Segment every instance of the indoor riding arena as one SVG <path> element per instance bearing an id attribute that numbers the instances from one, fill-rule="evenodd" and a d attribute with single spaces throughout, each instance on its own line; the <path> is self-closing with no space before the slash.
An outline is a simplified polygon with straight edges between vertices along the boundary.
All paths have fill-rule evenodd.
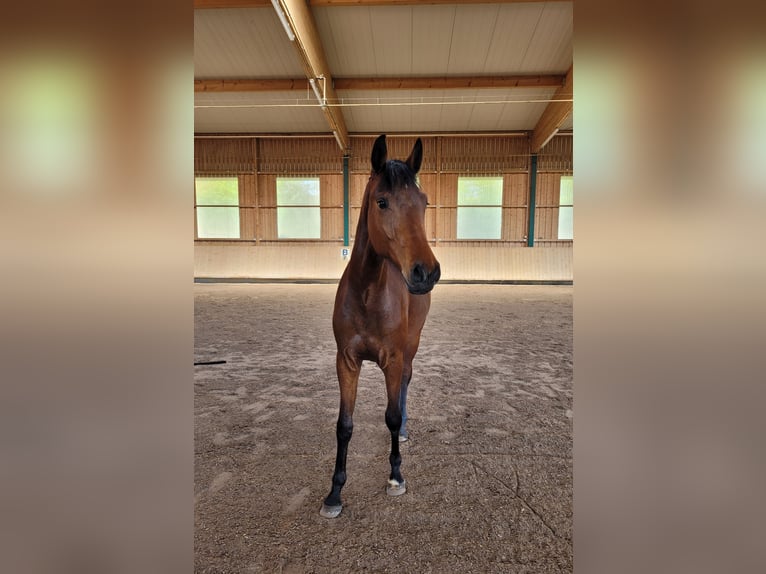
<path id="1" fill-rule="evenodd" d="M 199 572 L 504 572 L 558 572 L 572 569 L 572 286 L 437 284 L 415 364 L 408 403 L 410 440 L 402 445 L 402 468 L 409 492 L 397 498 L 385 496 L 390 439 L 384 422 L 385 390 L 382 374 L 376 365 L 365 362 L 360 380 L 342 514 L 332 521 L 318 516 L 322 500 L 329 489 L 334 457 L 338 395 L 331 321 L 335 285 L 324 284 L 202 284 L 196 286 L 196 360 L 226 360 L 224 365 L 196 366 L 196 529 L 197 565 Z"/>
<path id="2" fill-rule="evenodd" d="M 447 2 L 287 0 L 241 2 L 195 0 L 194 280 L 195 306 L 195 571 L 199 573 L 466 572 L 572 573 L 573 463 L 573 91 L 571 2 Z M 393 408 L 382 369 L 367 356 L 361 366 L 345 473 L 338 474 L 340 388 L 333 323 L 336 294 L 346 271 L 346 285 L 376 285 L 359 293 L 364 304 L 345 318 L 356 326 L 374 323 L 358 315 L 380 301 L 409 301 L 410 309 L 430 296 L 430 307 L 414 358 L 407 402 L 408 441 L 398 442 L 400 406 Z M 425 199 L 400 203 L 402 191 L 382 177 L 374 155 L 384 133 L 386 157 L 414 178 Z M 403 256 L 414 236 L 439 266 L 426 290 L 412 288 L 421 261 Z M 319 514 L 334 481 L 344 475 L 341 513 L 331 519 Z M 407 492 L 390 495 L 397 443 Z"/>

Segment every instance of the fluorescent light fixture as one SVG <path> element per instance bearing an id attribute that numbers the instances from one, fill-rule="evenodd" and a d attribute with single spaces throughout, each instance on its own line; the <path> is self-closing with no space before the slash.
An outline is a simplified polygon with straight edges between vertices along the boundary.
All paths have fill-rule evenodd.
<path id="1" fill-rule="evenodd" d="M 344 145 L 343 144 L 339 136 L 337 131 L 333 131 L 333 134 L 340 148 L 345 151 Z"/>
<path id="2" fill-rule="evenodd" d="M 280 5 L 279 0 L 270 0 L 276 12 L 278 17 L 282 24 L 285 30 L 288 37 L 291 42 L 295 40 L 295 36 L 291 27 Z"/>
<path id="3" fill-rule="evenodd" d="M 556 128 L 545 140 L 540 146 L 540 150 L 541 149 L 559 132 L 558 128 Z"/>
<path id="4" fill-rule="evenodd" d="M 310 78 L 309 81 L 311 87 L 319 103 L 322 108 L 326 107 L 326 102 L 319 90 L 317 86 L 315 78 Z"/>

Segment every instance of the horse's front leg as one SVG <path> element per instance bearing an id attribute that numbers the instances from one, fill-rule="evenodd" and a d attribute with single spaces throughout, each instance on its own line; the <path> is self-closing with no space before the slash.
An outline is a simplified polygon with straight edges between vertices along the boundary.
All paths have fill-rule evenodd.
<path id="1" fill-rule="evenodd" d="M 401 383 L 400 395 L 399 402 L 402 420 L 401 423 L 399 435 L 399 442 L 404 442 L 408 440 L 409 436 L 407 428 L 407 422 L 408 418 L 407 413 L 407 397 L 408 389 L 412 374 L 412 370 L 411 359 L 408 363 L 405 361 Z"/>
<path id="2" fill-rule="evenodd" d="M 390 360 L 384 370 L 387 394 L 387 406 L 385 416 L 386 424 L 391 434 L 391 453 L 389 458 L 391 466 L 391 471 L 386 492 L 392 496 L 397 496 L 406 493 L 406 483 L 401 473 L 401 457 L 399 443 L 399 438 L 402 421 L 402 415 L 400 401 L 403 370 L 403 361 L 401 355 L 397 358 Z"/>
<path id="3" fill-rule="evenodd" d="M 336 359 L 336 366 L 340 389 L 340 404 L 339 415 L 336 427 L 337 451 L 331 491 L 325 499 L 319 514 L 326 518 L 335 518 L 341 513 L 342 507 L 340 493 L 346 481 L 346 464 L 348 447 L 353 431 L 353 414 L 357 391 L 357 387 L 361 364 L 359 360 L 346 353 L 339 352 Z"/>

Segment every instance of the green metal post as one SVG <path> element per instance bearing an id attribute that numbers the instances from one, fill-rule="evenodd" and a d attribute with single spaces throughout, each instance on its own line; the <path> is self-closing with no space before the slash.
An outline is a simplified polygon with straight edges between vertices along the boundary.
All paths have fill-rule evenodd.
<path id="1" fill-rule="evenodd" d="M 343 159 L 343 206 L 344 228 L 344 246 L 349 246 L 349 199 L 350 195 L 349 176 L 349 156 L 344 154 Z"/>
<path id="2" fill-rule="evenodd" d="M 529 247 L 534 247 L 535 217 L 536 191 L 537 165 L 537 154 L 532 154 L 531 157 L 529 178 L 530 177 L 529 187 L 530 191 L 529 196 L 528 224 L 527 245 Z"/>

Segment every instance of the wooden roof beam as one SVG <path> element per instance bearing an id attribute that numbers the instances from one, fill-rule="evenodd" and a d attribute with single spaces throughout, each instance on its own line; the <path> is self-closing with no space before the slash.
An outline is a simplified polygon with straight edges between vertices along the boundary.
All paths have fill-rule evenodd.
<path id="1" fill-rule="evenodd" d="M 304 91 L 308 89 L 309 85 L 307 78 L 277 78 L 273 79 L 194 79 L 194 92 L 263 92 L 286 91 Z"/>
<path id="2" fill-rule="evenodd" d="M 459 4 L 503 4 L 529 2 L 543 2 L 548 0 L 307 0 L 311 6 L 392 6 L 415 5 Z"/>
<path id="3" fill-rule="evenodd" d="M 508 88 L 543 87 L 561 87 L 565 81 L 566 75 L 514 75 L 510 76 L 431 77 L 353 78 L 335 78 L 333 83 L 336 90 L 388 90 L 407 89 L 412 90 L 429 89 Z M 257 92 L 280 91 L 300 91 L 308 89 L 308 81 L 304 78 L 289 78 L 259 79 L 199 79 L 194 82 L 196 92 L 237 92 L 242 91 Z"/>
<path id="4" fill-rule="evenodd" d="M 211 9 L 234 8 L 246 8 L 271 6 L 271 0 L 194 0 L 194 9 Z"/>
<path id="5" fill-rule="evenodd" d="M 484 4 L 530 2 L 542 2 L 547 0 L 306 0 L 310 6 L 389 6 L 416 5 L 461 4 Z M 194 9 L 203 9 L 242 8 L 263 7 L 272 5 L 270 0 L 194 0 Z"/>
<path id="6" fill-rule="evenodd" d="M 564 84 L 557 90 L 552 99 L 561 101 L 551 101 L 541 115 L 532 134 L 531 141 L 531 153 L 537 153 L 556 134 L 560 126 L 573 110 L 573 69 L 571 65 L 566 75 Z"/>
<path id="7" fill-rule="evenodd" d="M 507 76 L 480 76 L 458 77 L 399 77 L 387 78 L 383 77 L 371 78 L 336 78 L 334 87 L 339 90 L 385 90 L 408 89 L 412 90 L 425 89 L 507 88 L 526 87 L 557 87 L 562 86 L 565 78 L 563 75 L 511 75 Z"/>
<path id="8" fill-rule="evenodd" d="M 333 81 L 318 31 L 311 10 L 304 0 L 276 0 L 283 12 L 295 36 L 294 45 L 298 53 L 309 81 L 316 80 L 317 88 L 321 90 L 326 101 L 330 102 L 337 101 L 337 96 L 333 85 Z M 322 106 L 323 113 L 340 147 L 345 151 L 350 149 L 350 140 L 343 113 L 338 107 L 328 106 Z M 321 83 L 318 78 L 324 79 Z"/>

